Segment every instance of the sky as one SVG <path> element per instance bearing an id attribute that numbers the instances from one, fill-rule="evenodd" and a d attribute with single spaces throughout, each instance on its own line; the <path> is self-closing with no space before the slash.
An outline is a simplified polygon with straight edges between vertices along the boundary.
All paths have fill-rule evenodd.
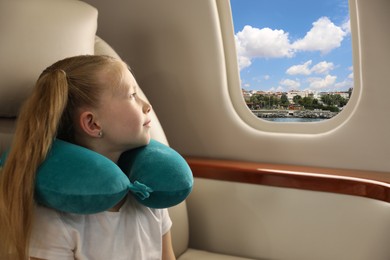
<path id="1" fill-rule="evenodd" d="M 237 52 L 241 81 L 241 87 L 246 90 L 279 91 L 286 92 L 292 90 L 311 90 L 316 92 L 327 91 L 346 91 L 353 86 L 352 47 L 349 20 L 348 0 L 230 0 L 231 4 L 233 19 Z"/>

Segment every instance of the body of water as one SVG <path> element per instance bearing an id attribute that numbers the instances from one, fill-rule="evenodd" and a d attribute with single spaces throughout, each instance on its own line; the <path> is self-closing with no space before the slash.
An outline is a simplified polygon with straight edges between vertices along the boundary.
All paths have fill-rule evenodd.
<path id="1" fill-rule="evenodd" d="M 288 118 L 261 118 L 267 121 L 280 122 L 317 122 L 322 121 L 327 119 L 317 118 L 296 118 L 290 117 Z"/>

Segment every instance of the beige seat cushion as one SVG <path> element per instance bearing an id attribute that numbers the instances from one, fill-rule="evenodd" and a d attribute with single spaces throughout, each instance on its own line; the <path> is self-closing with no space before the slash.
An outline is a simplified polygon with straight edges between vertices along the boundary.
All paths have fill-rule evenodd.
<path id="1" fill-rule="evenodd" d="M 213 253 L 205 251 L 192 249 L 188 249 L 185 253 L 178 258 L 178 260 L 252 260 L 254 259 L 231 256 L 220 254 Z"/>

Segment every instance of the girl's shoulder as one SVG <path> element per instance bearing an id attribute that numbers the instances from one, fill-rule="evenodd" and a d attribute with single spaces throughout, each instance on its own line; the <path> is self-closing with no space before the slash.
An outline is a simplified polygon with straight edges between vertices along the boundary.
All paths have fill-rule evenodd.
<path id="1" fill-rule="evenodd" d="M 62 219 L 58 211 L 40 205 L 36 205 L 34 212 L 33 222 L 31 236 L 30 250 L 39 249 L 38 251 L 42 249 L 51 247 L 60 246 L 69 249 L 74 248 L 74 244 L 68 229 Z"/>

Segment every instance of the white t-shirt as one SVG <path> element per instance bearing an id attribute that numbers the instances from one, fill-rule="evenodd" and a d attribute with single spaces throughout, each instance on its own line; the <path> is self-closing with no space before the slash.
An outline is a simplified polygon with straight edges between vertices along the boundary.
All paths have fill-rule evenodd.
<path id="1" fill-rule="evenodd" d="M 160 260 L 162 255 L 162 236 L 170 230 L 172 223 L 167 210 L 165 209 L 151 209 L 143 206 L 136 202 L 130 194 L 124 204 L 118 212 L 109 212 L 107 211 L 95 214 L 85 215 L 72 214 L 60 212 L 41 206 L 37 206 L 35 216 L 29 250 L 30 256 L 33 257 L 51 260 L 66 260 L 70 259 L 85 260 Z"/>

